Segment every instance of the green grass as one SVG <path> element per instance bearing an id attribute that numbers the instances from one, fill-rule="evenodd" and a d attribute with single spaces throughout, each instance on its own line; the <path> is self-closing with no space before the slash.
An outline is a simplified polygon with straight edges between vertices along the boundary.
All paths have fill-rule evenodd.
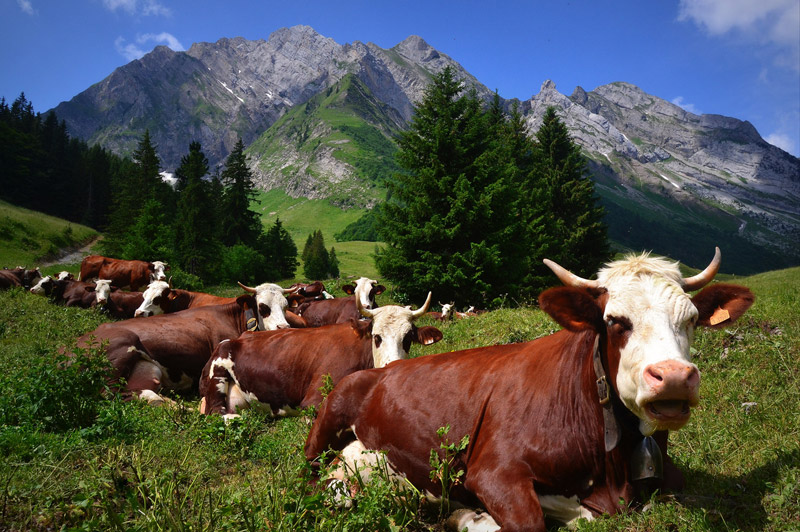
<path id="1" fill-rule="evenodd" d="M 177 398 L 186 409 L 149 408 L 136 402 L 101 401 L 96 421 L 85 427 L 58 431 L 44 429 L 40 419 L 0 423 L 0 530 L 365 530 L 442 530 L 436 512 L 417 507 L 413 500 L 399 498 L 391 487 L 382 483 L 369 487 L 352 510 L 337 509 L 325 504 L 322 494 L 306 486 L 307 470 L 301 451 L 309 426 L 309 418 L 272 420 L 248 411 L 240 422 L 226 425 L 217 418 L 200 416 L 194 409 L 196 396 Z M 682 494 L 654 498 L 651 510 L 578 524 L 580 531 L 791 531 L 800 527 L 800 267 L 735 280 L 753 289 L 758 301 L 734 327 L 718 331 L 699 330 L 692 351 L 702 374 L 701 403 L 686 427 L 670 436 L 670 453 L 686 477 L 686 488 Z M 0 420 L 15 418 L 9 407 L 42 397 L 57 397 L 66 390 L 43 390 L 35 396 L 28 391 L 33 368 L 46 368 L 59 349 L 106 319 L 95 311 L 54 306 L 42 298 L 17 289 L 0 293 Z M 468 319 L 440 325 L 445 340 L 430 347 L 413 346 L 412 356 L 479 346 L 530 340 L 557 330 L 555 323 L 536 308 L 501 309 Z M 50 374 L 49 387 L 63 386 L 55 374 Z M 386 305 L 391 292 L 378 297 Z M 418 324 L 434 323 L 425 317 Z"/>
<path id="2" fill-rule="evenodd" d="M 48 257 L 56 254 L 64 248 L 74 247 L 94 239 L 98 234 L 95 230 L 79 224 L 71 223 L 61 219 L 19 207 L 0 201 L 0 267 L 15 267 L 19 265 L 30 267 Z"/>
<path id="3" fill-rule="evenodd" d="M 341 231 L 349 224 L 357 220 L 366 211 L 362 209 L 352 209 L 344 210 L 332 205 L 326 200 L 312 200 L 305 198 L 293 198 L 278 189 L 265 192 L 259 192 L 256 201 L 257 205 L 253 207 L 260 215 L 263 223 L 267 229 L 279 218 L 301 252 L 309 235 L 317 230 L 321 230 L 328 250 L 333 246 L 340 262 L 340 277 L 344 279 L 364 276 L 377 279 L 378 273 L 371 255 L 374 253 L 376 243 L 360 241 L 336 242 L 333 235 Z M 303 278 L 302 265 L 297 270 L 298 276 L 297 280 L 308 280 Z"/>

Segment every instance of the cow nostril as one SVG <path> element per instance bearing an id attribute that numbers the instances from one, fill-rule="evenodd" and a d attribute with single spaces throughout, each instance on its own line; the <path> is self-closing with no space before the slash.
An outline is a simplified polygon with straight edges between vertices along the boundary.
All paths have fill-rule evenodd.
<path id="1" fill-rule="evenodd" d="M 659 382 L 663 382 L 663 377 L 661 373 L 656 369 L 652 367 L 647 367 L 645 374 L 649 380 L 653 380 Z"/>

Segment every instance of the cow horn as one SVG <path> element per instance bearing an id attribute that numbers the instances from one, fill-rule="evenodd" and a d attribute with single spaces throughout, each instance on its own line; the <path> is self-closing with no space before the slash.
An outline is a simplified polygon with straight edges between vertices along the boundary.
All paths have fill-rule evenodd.
<path id="1" fill-rule="evenodd" d="M 564 285 L 581 288 L 594 289 L 599 288 L 599 284 L 598 281 L 585 279 L 572 273 L 556 263 L 548 259 L 543 259 L 543 263 L 548 266 Z"/>
<path id="2" fill-rule="evenodd" d="M 715 249 L 715 254 L 710 264 L 700 273 L 692 277 L 682 279 L 683 290 L 687 292 L 698 290 L 710 283 L 717 273 L 721 263 L 721 252 L 718 246 Z"/>
<path id="3" fill-rule="evenodd" d="M 254 288 L 252 288 L 245 285 L 240 282 L 237 281 L 238 285 L 244 290 L 247 292 L 255 294 L 258 291 Z"/>
<path id="4" fill-rule="evenodd" d="M 302 287 L 300 285 L 296 285 L 298 286 L 288 288 L 284 288 L 283 291 L 284 294 L 290 294 L 298 292 Z"/>
<path id="5" fill-rule="evenodd" d="M 414 320 L 426 313 L 430 305 L 432 298 L 432 292 L 429 291 L 427 298 L 423 306 L 416 310 L 412 312 L 412 320 Z"/>
<path id="6" fill-rule="evenodd" d="M 172 276 L 170 276 L 168 280 L 168 285 L 171 290 L 173 289 L 172 280 Z"/>

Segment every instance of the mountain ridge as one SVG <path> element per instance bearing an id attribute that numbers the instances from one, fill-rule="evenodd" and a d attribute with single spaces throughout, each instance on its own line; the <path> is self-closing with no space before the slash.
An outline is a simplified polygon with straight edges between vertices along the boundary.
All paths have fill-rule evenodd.
<path id="1" fill-rule="evenodd" d="M 380 186 L 364 177 L 337 146 L 323 139 L 336 129 L 326 122 L 333 107 L 316 116 L 317 134 L 309 136 L 315 144 L 285 152 L 285 156 L 309 154 L 301 165 L 279 164 L 276 147 L 292 144 L 273 130 L 287 116 L 302 123 L 296 109 L 349 78 L 358 80 L 370 102 L 369 109 L 401 128 L 410 120 L 430 78 L 448 66 L 486 102 L 495 95 L 454 60 L 430 46 L 422 37 L 413 34 L 389 49 L 358 41 L 341 45 L 306 26 L 276 29 L 267 40 L 248 40 L 241 37 L 222 38 L 214 43 L 195 43 L 184 53 L 162 47 L 114 71 L 110 76 L 55 108 L 71 133 L 119 153 L 131 153 L 145 129 L 149 129 L 166 169 L 176 167 L 191 140 L 199 140 L 213 167 L 222 163 L 239 136 L 244 140 L 262 188 L 283 188 L 291 194 L 329 195 L 338 206 L 370 206 Z M 713 223 L 721 238 L 741 239 L 741 253 L 764 253 L 765 261 L 800 265 L 800 160 L 765 142 L 750 123 L 721 115 L 696 115 L 626 82 L 613 82 L 588 91 L 578 86 L 570 96 L 559 93 L 553 81 L 545 80 L 539 92 L 526 100 L 500 99 L 506 109 L 517 103 L 532 133 L 536 130 L 546 107 L 554 106 L 586 155 L 602 202 L 614 213 L 609 224 L 622 245 L 641 249 L 650 239 L 628 221 L 638 218 L 650 232 L 663 227 L 667 246 L 687 254 L 674 242 Z M 370 189 L 372 196 L 365 202 L 348 203 L 336 188 L 345 181 L 353 194 Z M 393 133 L 359 117 L 359 127 L 391 140 Z M 273 162 L 265 166 L 265 151 L 270 151 Z"/>

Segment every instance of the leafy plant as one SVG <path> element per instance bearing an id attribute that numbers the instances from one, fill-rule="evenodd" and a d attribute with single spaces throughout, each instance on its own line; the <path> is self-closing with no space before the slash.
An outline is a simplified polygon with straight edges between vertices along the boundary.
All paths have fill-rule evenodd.
<path id="1" fill-rule="evenodd" d="M 437 435 L 441 441 L 439 450 L 431 449 L 429 461 L 431 468 L 430 476 L 431 480 L 438 482 L 441 488 L 442 503 L 439 517 L 450 514 L 450 492 L 452 488 L 460 484 L 465 471 L 456 467 L 456 460 L 458 455 L 467 449 L 469 442 L 469 434 L 464 435 L 459 442 L 447 442 L 444 437 L 450 432 L 450 425 L 437 429 Z"/>

